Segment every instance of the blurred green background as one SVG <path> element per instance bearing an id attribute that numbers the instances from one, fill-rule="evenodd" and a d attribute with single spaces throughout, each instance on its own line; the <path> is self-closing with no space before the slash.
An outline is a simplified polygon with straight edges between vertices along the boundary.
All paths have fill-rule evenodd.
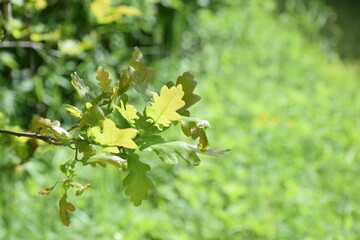
<path id="1" fill-rule="evenodd" d="M 123 174 L 115 169 L 83 167 L 78 174 L 79 181 L 91 183 L 92 189 L 79 198 L 73 196 L 71 200 L 77 208 L 69 228 L 62 226 L 58 214 L 58 190 L 46 197 L 38 195 L 38 191 L 48 186 L 61 177 L 58 165 L 72 158 L 73 153 L 62 148 L 43 144 L 35 149 L 36 143 L 0 134 L 0 239 L 250 239 L 359 239 L 360 233 L 360 134 L 360 86 L 359 75 L 360 5 L 359 1 L 321 0 L 306 1 L 288 0 L 89 0 L 11 0 L 12 11 L 4 11 L 7 1 L 1 0 L 0 28 L 6 29 L 4 41 L 0 43 L 0 128 L 14 130 L 27 130 L 33 114 L 59 120 L 69 128 L 74 122 L 61 107 L 63 103 L 78 105 L 77 96 L 70 83 L 70 73 L 76 71 L 90 85 L 95 85 L 96 68 L 100 65 L 109 71 L 112 79 L 117 79 L 122 68 L 126 66 L 134 46 L 139 46 L 156 73 L 153 88 L 157 88 L 186 71 L 193 72 L 198 82 L 197 94 L 203 99 L 192 108 L 193 115 L 210 121 L 212 127 L 208 131 L 211 147 L 233 149 L 229 154 L 218 158 L 202 157 L 203 163 L 197 167 L 164 165 L 151 153 L 146 160 L 154 168 L 150 175 L 156 184 L 156 189 L 140 207 L 134 207 L 124 193 L 122 185 Z M 178 139 L 181 132 L 169 133 L 169 139 Z"/>

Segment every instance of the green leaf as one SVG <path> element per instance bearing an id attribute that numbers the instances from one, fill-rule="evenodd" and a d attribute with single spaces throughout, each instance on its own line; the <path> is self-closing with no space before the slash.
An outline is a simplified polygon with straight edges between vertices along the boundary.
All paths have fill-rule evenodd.
<path id="1" fill-rule="evenodd" d="M 85 85 L 84 81 L 80 78 L 76 72 L 75 72 L 70 75 L 71 77 L 71 82 L 74 87 L 77 91 L 80 97 L 80 100 L 84 102 L 90 102 L 92 99 L 92 94 L 89 87 Z"/>
<path id="2" fill-rule="evenodd" d="M 87 159 L 94 155 L 96 152 L 96 150 L 91 147 L 89 143 L 89 142 L 82 140 L 76 140 L 75 143 L 75 147 L 78 148 L 80 153 L 83 153 L 84 156 L 82 157 L 85 159 Z"/>
<path id="3" fill-rule="evenodd" d="M 75 107 L 71 105 L 67 104 L 63 104 L 64 109 L 69 112 L 72 116 L 79 118 L 82 118 L 83 113 L 82 112 L 82 111 Z"/>
<path id="4" fill-rule="evenodd" d="M 184 160 L 189 164 L 193 166 L 195 166 L 199 165 L 201 161 L 199 157 L 197 156 L 196 151 L 192 148 L 194 147 L 190 145 L 185 142 L 179 141 L 173 141 L 175 142 L 170 142 L 159 144 L 153 145 L 146 149 L 147 151 L 151 150 L 155 152 L 162 161 L 168 164 L 178 164 L 179 157 L 180 158 Z"/>
<path id="5" fill-rule="evenodd" d="M 183 116 L 181 120 L 181 126 L 182 130 L 185 135 L 190 137 L 191 136 L 194 140 L 198 138 L 199 137 L 198 149 L 202 151 L 204 151 L 208 150 L 209 146 L 208 138 L 207 138 L 205 130 L 210 127 L 210 125 L 208 121 L 196 118 L 186 117 Z"/>
<path id="6" fill-rule="evenodd" d="M 118 89 L 117 88 L 118 95 L 122 95 L 123 94 L 128 90 L 131 85 L 131 81 L 132 81 L 130 74 L 130 69 L 124 69 L 120 76 L 120 80 L 117 85 Z"/>
<path id="7" fill-rule="evenodd" d="M 120 170 L 122 169 L 126 169 L 128 165 L 127 161 L 124 159 L 120 157 L 116 156 L 111 156 L 104 154 L 100 154 L 89 158 L 86 162 L 86 164 L 89 164 L 94 167 L 95 167 L 97 163 L 99 165 L 102 167 L 106 167 L 107 163 L 112 165 L 116 167 L 116 168 Z"/>
<path id="8" fill-rule="evenodd" d="M 196 146 L 191 146 L 192 149 L 198 153 L 210 156 L 219 156 L 223 155 L 228 152 L 232 150 L 230 149 L 210 149 L 206 151 L 202 151 L 195 147 Z"/>
<path id="9" fill-rule="evenodd" d="M 137 92 L 139 92 L 143 98 L 148 102 L 151 98 L 152 92 L 148 90 L 148 83 L 153 80 L 154 73 L 153 69 L 147 68 L 145 62 L 143 55 L 139 49 L 136 46 L 132 54 L 132 58 L 130 59 L 128 68 L 123 70 L 120 76 L 120 80 L 114 89 L 114 93 L 113 98 L 116 96 L 120 96 L 128 90 L 130 86 L 133 86 Z"/>
<path id="10" fill-rule="evenodd" d="M 89 129 L 89 134 L 93 136 L 95 141 L 105 147 L 102 151 L 107 151 L 111 152 L 118 153 L 119 151 L 117 147 L 122 147 L 131 149 L 135 149 L 138 147 L 132 139 L 136 137 L 137 133 L 136 129 L 131 128 L 123 129 L 118 129 L 115 124 L 111 119 L 105 119 L 103 122 L 103 129 L 102 133 L 99 126 L 94 127 Z"/>
<path id="11" fill-rule="evenodd" d="M 60 199 L 59 204 L 60 209 L 59 210 L 61 221 L 63 225 L 68 226 L 70 225 L 69 214 L 69 212 L 74 212 L 75 210 L 75 206 L 67 201 L 67 197 L 66 190 L 63 189 L 63 191 Z"/>
<path id="12" fill-rule="evenodd" d="M 91 105 L 89 102 L 89 108 L 83 115 L 81 120 L 80 121 L 80 128 L 84 127 L 85 126 L 90 126 L 90 127 L 94 126 L 98 126 L 105 118 L 105 116 L 101 108 L 97 105 Z"/>
<path id="13" fill-rule="evenodd" d="M 152 145 L 144 151 L 154 151 L 158 156 L 161 160 L 168 164 L 178 164 L 179 157 L 186 161 L 189 164 L 193 166 L 199 165 L 201 161 L 197 155 L 198 152 L 205 155 L 214 156 L 220 156 L 231 150 L 230 149 L 212 150 L 203 151 L 199 150 L 196 146 L 194 146 L 182 141 L 176 141 L 170 142 L 160 144 Z"/>
<path id="14" fill-rule="evenodd" d="M 140 145 L 139 150 L 141 151 L 151 146 L 152 145 L 162 143 L 164 142 L 164 140 L 161 136 L 153 134 L 146 134 L 141 136 L 136 139 L 136 143 L 137 143 L 139 147 Z"/>
<path id="15" fill-rule="evenodd" d="M 178 85 L 177 87 L 171 87 L 170 89 L 166 86 L 161 87 L 160 95 L 154 92 L 153 97 L 154 102 L 153 102 L 151 107 L 146 107 L 146 115 L 154 120 L 154 124 L 157 125 L 161 124 L 166 127 L 170 125 L 172 121 L 180 120 L 181 116 L 176 112 L 178 110 L 184 106 L 185 102 L 181 100 L 185 93 L 182 90 L 182 86 Z"/>
<path id="16" fill-rule="evenodd" d="M 99 82 L 99 84 L 101 87 L 101 91 L 103 92 L 107 92 L 109 89 L 111 83 L 111 79 L 109 79 L 109 73 L 104 70 L 103 67 L 99 66 L 97 70 L 98 76 L 97 74 L 96 78 Z"/>
<path id="17" fill-rule="evenodd" d="M 136 90 L 142 95 L 145 100 L 149 100 L 152 93 L 148 91 L 148 84 L 153 78 L 154 74 L 154 70 L 146 67 L 144 57 L 142 53 L 139 48 L 135 47 L 132 56 L 131 60 L 129 62 L 130 67 L 128 72 L 131 80 L 133 83 Z"/>
<path id="18" fill-rule="evenodd" d="M 184 93 L 185 93 L 183 99 L 185 101 L 185 105 L 183 106 L 181 110 L 185 110 L 199 101 L 200 101 L 201 97 L 195 94 L 193 94 L 194 89 L 196 88 L 197 83 L 198 82 L 194 81 L 194 76 L 190 72 L 186 72 L 182 74 L 184 75 L 178 77 L 176 82 L 176 86 L 180 85 L 181 83 Z"/>
<path id="19" fill-rule="evenodd" d="M 139 119 L 139 116 L 137 115 L 137 111 L 132 105 L 126 104 L 126 107 L 124 104 L 122 100 L 120 101 L 121 105 L 120 107 L 115 105 L 112 106 L 127 120 L 130 125 L 134 125 L 135 121 L 135 119 Z"/>
<path id="20" fill-rule="evenodd" d="M 130 172 L 123 181 L 123 186 L 126 187 L 125 194 L 131 198 L 131 200 L 135 206 L 141 205 L 142 200 L 145 200 L 149 197 L 147 192 L 154 189 L 154 185 L 151 180 L 145 173 L 151 170 L 150 166 L 140 161 L 138 155 L 129 155 L 128 160 L 128 168 Z"/>

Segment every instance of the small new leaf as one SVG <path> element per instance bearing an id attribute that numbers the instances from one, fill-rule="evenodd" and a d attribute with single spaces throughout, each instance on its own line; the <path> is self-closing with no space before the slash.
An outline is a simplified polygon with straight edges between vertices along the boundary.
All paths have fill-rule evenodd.
<path id="1" fill-rule="evenodd" d="M 107 151 L 115 153 L 119 153 L 118 147 L 122 147 L 131 149 L 135 149 L 138 147 L 132 139 L 136 137 L 137 133 L 136 129 L 131 128 L 123 129 L 118 129 L 115 124 L 111 119 L 105 119 L 103 122 L 103 129 L 102 133 L 99 126 L 94 127 L 89 129 L 89 134 L 94 137 L 94 140 L 101 145 L 105 147 L 102 151 Z"/>
<path id="2" fill-rule="evenodd" d="M 160 96 L 156 93 L 153 94 L 153 101 L 152 106 L 146 108 L 146 115 L 154 120 L 154 124 L 157 125 L 161 124 L 166 127 L 170 126 L 172 121 L 180 120 L 181 117 L 176 111 L 183 107 L 185 103 L 182 99 L 184 93 L 182 90 L 182 85 L 177 85 L 179 86 L 169 88 L 166 86 L 161 87 Z"/>
<path id="3" fill-rule="evenodd" d="M 128 158 L 128 168 L 130 172 L 123 181 L 123 186 L 126 187 L 125 194 L 131 198 L 131 200 L 135 206 L 141 205 L 142 200 L 145 200 L 149 197 L 147 192 L 154 189 L 154 185 L 151 180 L 145 173 L 151 170 L 150 166 L 140 161 L 137 155 L 130 155 Z"/>
<path id="4" fill-rule="evenodd" d="M 79 189 L 76 192 L 76 196 L 81 196 L 83 192 L 91 187 L 91 185 L 89 184 L 81 184 L 73 182 L 71 182 L 70 181 L 69 186 Z"/>
<path id="5" fill-rule="evenodd" d="M 146 67 L 144 57 L 142 53 L 139 48 L 135 47 L 134 51 L 133 51 L 131 60 L 129 62 L 130 68 L 129 66 L 128 73 L 130 78 L 133 83 L 135 89 L 142 95 L 145 100 L 149 99 L 151 95 L 150 91 L 148 89 L 148 84 L 153 78 L 154 74 L 154 70 Z"/>
<path id="6" fill-rule="evenodd" d="M 89 87 L 85 85 L 84 81 L 80 78 L 76 72 L 75 72 L 70 75 L 71 77 L 71 82 L 74 87 L 77 91 L 80 97 L 80 100 L 84 102 L 90 102 L 91 100 L 91 96 L 92 94 Z"/>
<path id="7" fill-rule="evenodd" d="M 35 122 L 34 129 L 36 129 L 41 128 L 40 133 L 41 134 L 48 134 L 50 133 L 57 137 L 61 139 L 69 139 L 70 137 L 69 133 L 64 129 L 65 128 L 60 127 L 60 122 L 56 120 L 52 122 L 50 119 L 40 118 L 42 117 L 38 118 L 36 124 Z"/>
<path id="8" fill-rule="evenodd" d="M 103 67 L 99 66 L 97 70 L 98 76 L 97 74 L 96 78 L 99 82 L 100 87 L 101 85 L 101 90 L 102 92 L 106 92 L 108 91 L 112 80 L 110 79 L 109 78 L 109 73 L 105 71 Z"/>
<path id="9" fill-rule="evenodd" d="M 39 192 L 40 195 L 49 195 L 53 190 L 59 182 L 63 182 L 66 180 L 62 179 L 60 180 L 59 180 L 52 186 L 46 188 L 40 191 Z"/>
<path id="10" fill-rule="evenodd" d="M 130 125 L 134 125 L 135 121 L 135 119 L 139 119 L 139 116 L 137 115 L 137 111 L 132 105 L 126 104 L 126 107 L 124 104 L 122 100 L 121 101 L 121 105 L 120 107 L 115 105 L 112 106 L 126 119 L 126 120 Z"/>
<path id="11" fill-rule="evenodd" d="M 68 226 L 70 225 L 69 214 L 69 212 L 74 212 L 75 210 L 75 206 L 67 201 L 67 197 L 66 192 L 65 195 L 64 193 L 60 199 L 59 204 L 60 209 L 59 210 L 61 221 L 63 225 Z"/>
<path id="12" fill-rule="evenodd" d="M 69 226 L 70 224 L 69 216 L 69 212 L 73 212 L 75 211 L 75 207 L 71 203 L 67 202 L 67 191 L 69 188 L 69 181 L 65 181 L 63 185 L 59 202 L 59 212 L 62 224 L 66 226 Z"/>
<path id="13" fill-rule="evenodd" d="M 77 108 L 71 105 L 67 104 L 63 104 L 64 109 L 69 112 L 72 116 L 79 118 L 82 118 L 83 113 Z"/>
<path id="14" fill-rule="evenodd" d="M 180 85 L 181 83 L 184 93 L 185 93 L 183 99 L 185 102 L 184 108 L 183 106 L 181 109 L 181 111 L 186 109 L 193 105 L 199 101 L 200 101 L 201 97 L 193 93 L 193 92 L 196 87 L 197 83 L 198 82 L 194 81 L 194 76 L 190 72 L 186 72 L 182 74 L 184 75 L 178 77 L 176 82 L 176 86 Z"/>
<path id="15" fill-rule="evenodd" d="M 183 116 L 181 120 L 181 127 L 184 134 L 189 137 L 191 136 L 194 140 L 198 138 L 199 137 L 198 149 L 202 151 L 205 151 L 209 149 L 209 145 L 208 138 L 207 138 L 205 130 L 210 127 L 210 125 L 208 121 L 196 118 L 186 117 Z"/>

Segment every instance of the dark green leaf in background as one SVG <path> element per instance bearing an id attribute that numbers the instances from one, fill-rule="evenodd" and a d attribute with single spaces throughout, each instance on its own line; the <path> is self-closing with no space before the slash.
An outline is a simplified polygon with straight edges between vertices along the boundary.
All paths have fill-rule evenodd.
<path id="1" fill-rule="evenodd" d="M 146 173 L 151 170 L 150 166 L 140 161 L 138 155 L 128 155 L 127 159 L 128 161 L 128 170 L 130 171 L 123 181 L 124 188 L 126 186 L 125 194 L 131 198 L 131 200 L 135 206 L 141 205 L 142 201 L 148 199 L 148 191 L 154 190 L 154 185 L 150 178 L 148 177 Z"/>

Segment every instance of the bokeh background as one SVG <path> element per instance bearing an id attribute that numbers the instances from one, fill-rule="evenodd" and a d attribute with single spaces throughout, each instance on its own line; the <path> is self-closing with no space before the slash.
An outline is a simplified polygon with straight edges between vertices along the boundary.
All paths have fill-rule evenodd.
<path id="1" fill-rule="evenodd" d="M 152 87 L 155 89 L 187 71 L 193 72 L 198 82 L 197 92 L 203 99 L 192 108 L 193 115 L 210 121 L 212 128 L 207 130 L 212 148 L 232 148 L 227 155 L 218 158 L 202 157 L 202 164 L 197 167 L 163 165 L 153 154 L 144 160 L 152 166 L 151 177 L 156 184 L 156 189 L 140 207 L 134 207 L 123 192 L 122 181 L 124 174 L 112 168 L 99 168 L 83 167 L 78 173 L 79 182 L 90 182 L 93 188 L 80 197 L 70 197 L 77 209 L 68 228 L 61 224 L 58 214 L 58 189 L 48 196 L 38 196 L 38 191 L 52 184 L 62 176 L 58 168 L 60 164 L 72 158 L 73 153 L 64 149 L 0 134 L 0 239 L 251 239 L 359 239 L 360 233 L 360 103 L 359 59 L 360 55 L 360 2 L 352 0 L 159 0 L 11 0 L 12 11 L 4 11 L 7 1 L 1 0 L 0 27 L 6 30 L 4 41 L 0 43 L 0 128 L 26 131 L 34 114 L 61 121 L 64 126 L 71 126 L 75 120 L 68 116 L 62 106 L 63 102 L 78 106 L 78 98 L 70 83 L 70 73 L 75 71 L 90 85 L 95 85 L 96 67 L 100 65 L 110 72 L 112 79 L 118 79 L 120 71 L 126 66 L 134 46 L 140 47 L 148 63 L 156 72 Z M 178 139 L 181 134 L 178 128 L 169 138 Z"/>

